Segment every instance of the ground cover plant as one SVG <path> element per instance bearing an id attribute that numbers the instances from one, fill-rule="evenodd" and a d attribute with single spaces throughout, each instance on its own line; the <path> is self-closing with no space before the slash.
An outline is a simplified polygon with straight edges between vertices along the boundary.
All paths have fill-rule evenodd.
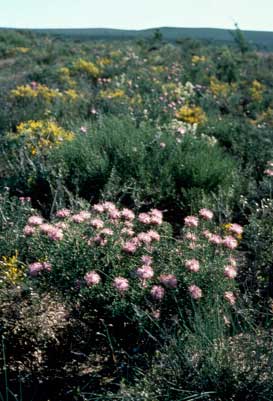
<path id="1" fill-rule="evenodd" d="M 152 39 L 124 41 L 74 40 L 25 32 L 7 30 L 0 33 L 0 148 L 0 328 L 1 342 L 0 365 L 0 399 L 5 401 L 104 400 L 174 401 L 191 400 L 272 400 L 272 328 L 273 298 L 272 275 L 273 246 L 272 241 L 273 135 L 272 54 L 258 52 L 236 37 L 233 45 L 219 46 L 194 40 L 180 40 L 168 44 L 157 31 Z"/>

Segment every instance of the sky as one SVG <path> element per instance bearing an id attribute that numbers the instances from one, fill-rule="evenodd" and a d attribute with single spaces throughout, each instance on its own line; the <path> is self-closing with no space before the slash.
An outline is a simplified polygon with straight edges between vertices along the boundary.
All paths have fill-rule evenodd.
<path id="1" fill-rule="evenodd" d="M 241 30 L 254 30 L 273 31 L 273 0 L 0 0 L 0 27 L 29 28 L 93 28 L 98 27 L 128 29 L 141 29 L 166 26 L 173 27 L 206 27 L 232 29 L 237 21 Z"/>

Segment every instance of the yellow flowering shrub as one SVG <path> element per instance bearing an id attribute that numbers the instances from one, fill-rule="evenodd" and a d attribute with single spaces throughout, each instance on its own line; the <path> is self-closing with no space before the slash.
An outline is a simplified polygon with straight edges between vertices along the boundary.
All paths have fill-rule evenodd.
<path id="1" fill-rule="evenodd" d="M 228 95 L 230 88 L 229 84 L 228 83 L 220 82 L 216 77 L 212 77 L 210 81 L 210 90 L 214 96 L 221 96 L 225 97 Z"/>
<path id="2" fill-rule="evenodd" d="M 81 58 L 76 61 L 75 61 L 73 66 L 75 71 L 83 72 L 94 78 L 97 78 L 100 74 L 100 69 L 93 63 L 89 61 L 85 60 Z"/>
<path id="3" fill-rule="evenodd" d="M 192 63 L 195 64 L 201 63 L 206 61 L 206 57 L 204 56 L 193 55 L 192 58 Z"/>
<path id="4" fill-rule="evenodd" d="M 120 98 L 125 96 L 125 94 L 124 90 L 118 89 L 114 89 L 116 90 L 102 90 L 99 92 L 99 96 L 102 98 L 107 99 Z"/>
<path id="5" fill-rule="evenodd" d="M 76 86 L 76 82 L 72 79 L 70 75 L 70 71 L 69 68 L 65 67 L 60 67 L 58 71 L 60 76 L 60 80 L 64 83 L 71 87 L 75 87 Z"/>
<path id="6" fill-rule="evenodd" d="M 69 89 L 65 91 L 64 90 L 64 94 L 67 99 L 67 100 L 71 100 L 74 101 L 78 100 L 79 96 L 79 94 L 73 89 Z"/>
<path id="7" fill-rule="evenodd" d="M 185 105 L 178 110 L 176 114 L 177 119 L 178 119 L 190 124 L 198 124 L 204 122 L 206 119 L 206 115 L 202 108 L 197 106 L 189 106 Z"/>
<path id="8" fill-rule="evenodd" d="M 29 120 L 29 121 L 20 123 L 17 127 L 15 137 L 18 138 L 24 138 L 24 142 L 26 146 L 30 151 L 33 156 L 39 151 L 51 149 L 60 145 L 64 141 L 70 141 L 74 139 L 74 132 L 66 131 L 55 122 L 53 121 L 37 121 Z"/>
<path id="9" fill-rule="evenodd" d="M 10 92 L 13 98 L 21 99 L 25 98 L 30 99 L 38 98 L 48 103 L 51 103 L 58 99 L 62 101 L 76 100 L 79 98 L 79 94 L 73 89 L 69 89 L 63 92 L 58 89 L 54 89 L 50 88 L 45 85 L 37 83 L 35 86 L 27 84 L 27 85 L 18 86 Z"/>
<path id="10" fill-rule="evenodd" d="M 12 53 L 20 53 L 25 54 L 29 52 L 30 50 L 30 48 L 22 47 L 15 47 L 15 48 L 11 50 L 13 50 Z"/>
<path id="11" fill-rule="evenodd" d="M 16 249 L 15 255 L 11 256 L 13 257 L 2 256 L 2 260 L 0 260 L 0 275 L 1 279 L 15 285 L 16 284 L 21 281 L 24 275 L 24 270 L 21 265 L 20 267 L 19 265 L 18 256 L 18 252 Z"/>
<path id="12" fill-rule="evenodd" d="M 112 63 L 111 59 L 106 57 L 101 57 L 103 58 L 99 58 L 97 61 L 97 64 L 102 67 L 109 65 Z"/>
<path id="13" fill-rule="evenodd" d="M 45 85 L 41 84 L 38 83 L 36 86 L 32 86 L 28 84 L 27 85 L 17 86 L 15 89 L 11 90 L 11 96 L 17 98 L 35 98 L 40 97 L 46 101 L 49 102 L 57 98 L 61 98 L 63 96 L 61 92 L 57 89 L 53 89 L 49 88 Z"/>
<path id="14" fill-rule="evenodd" d="M 254 80 L 250 88 L 250 95 L 252 100 L 255 101 L 259 102 L 261 101 L 263 97 L 264 85 L 259 82 L 260 81 Z"/>

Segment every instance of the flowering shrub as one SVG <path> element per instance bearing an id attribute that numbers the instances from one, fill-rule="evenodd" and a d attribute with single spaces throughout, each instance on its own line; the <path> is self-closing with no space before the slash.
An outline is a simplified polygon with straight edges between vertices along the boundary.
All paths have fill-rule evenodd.
<path id="1" fill-rule="evenodd" d="M 54 147 L 58 146 L 64 141 L 71 141 L 74 137 L 73 133 L 65 130 L 61 127 L 54 121 L 32 121 L 32 120 L 19 124 L 16 128 L 16 134 L 11 134 L 11 137 L 22 140 L 25 147 L 30 150 L 31 154 L 34 155 L 38 152 L 44 151 L 48 151 Z"/>
<path id="2" fill-rule="evenodd" d="M 192 124 L 199 124 L 205 121 L 206 117 L 206 116 L 204 112 L 201 108 L 196 106 L 192 107 L 188 106 L 184 106 L 178 110 L 176 114 L 176 117 L 181 120 L 187 123 Z"/>

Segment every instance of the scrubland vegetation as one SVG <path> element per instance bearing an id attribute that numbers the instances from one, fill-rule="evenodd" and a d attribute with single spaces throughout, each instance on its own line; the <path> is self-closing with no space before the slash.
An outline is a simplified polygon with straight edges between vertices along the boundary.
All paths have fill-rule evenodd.
<path id="1" fill-rule="evenodd" d="M 1 342 L 0 365 L 0 399 L 4 401 L 104 401 L 108 400 L 147 401 L 252 401 L 273 400 L 272 349 L 273 275 L 273 56 L 250 48 L 238 30 L 233 46 L 218 46 L 187 39 L 167 44 L 158 33 L 153 39 L 129 41 L 76 41 L 7 30 L 0 32 L 0 145 L 1 149 L 0 168 L 0 328 Z"/>

